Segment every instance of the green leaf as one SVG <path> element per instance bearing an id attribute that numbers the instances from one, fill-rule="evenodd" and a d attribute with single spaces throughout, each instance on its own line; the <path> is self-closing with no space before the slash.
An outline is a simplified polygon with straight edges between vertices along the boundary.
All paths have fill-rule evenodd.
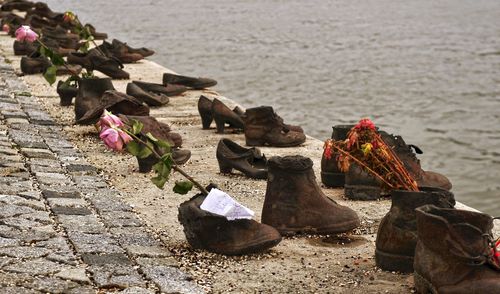
<path id="1" fill-rule="evenodd" d="M 176 193 L 181 194 L 183 195 L 188 193 L 193 187 L 193 183 L 189 181 L 176 181 L 175 184 L 174 188 L 173 186 L 173 191 Z"/>
<path id="2" fill-rule="evenodd" d="M 167 142 L 163 140 L 159 139 L 155 143 L 156 145 L 161 148 L 164 152 L 165 153 L 170 153 L 171 151 L 171 145 Z"/>
<path id="3" fill-rule="evenodd" d="M 142 130 L 144 125 L 143 124 L 143 123 L 137 120 L 132 120 L 132 132 L 134 135 L 138 135 Z"/>
<path id="4" fill-rule="evenodd" d="M 162 160 L 159 161 L 159 162 L 154 165 L 152 167 L 155 172 L 160 176 L 168 179 L 169 176 L 171 171 L 171 164 L 168 163 Z"/>
<path id="5" fill-rule="evenodd" d="M 147 144 L 149 147 L 149 148 L 145 146 L 143 145 L 141 145 L 141 149 L 139 153 L 138 152 L 137 157 L 141 158 L 145 158 L 151 155 L 152 154 L 152 150 L 150 148 L 154 148 L 154 146 L 151 142 L 147 142 Z"/>
<path id="6" fill-rule="evenodd" d="M 138 156 L 141 151 L 141 144 L 135 141 L 130 141 L 126 146 L 128 152 L 135 156 Z"/>
<path id="7" fill-rule="evenodd" d="M 154 142 L 156 142 L 159 140 L 153 136 L 149 131 L 145 136 L 150 140 Z"/>
<path id="8" fill-rule="evenodd" d="M 167 181 L 168 179 L 169 178 L 160 177 L 162 176 L 159 176 L 151 178 L 151 180 L 158 188 L 162 189 Z"/>
<path id="9" fill-rule="evenodd" d="M 53 53 L 51 57 L 50 58 L 52 63 L 57 66 L 61 66 L 65 64 L 65 62 L 63 58 L 57 54 Z"/>
<path id="10" fill-rule="evenodd" d="M 47 69 L 43 75 L 47 82 L 51 85 L 55 83 L 56 79 L 56 75 L 57 67 L 53 65 Z"/>

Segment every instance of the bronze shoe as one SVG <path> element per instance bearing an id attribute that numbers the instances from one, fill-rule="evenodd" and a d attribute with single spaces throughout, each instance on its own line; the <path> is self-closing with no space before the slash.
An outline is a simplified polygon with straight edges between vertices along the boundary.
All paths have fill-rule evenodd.
<path id="1" fill-rule="evenodd" d="M 232 128 L 239 129 L 244 129 L 244 123 L 242 119 L 222 102 L 216 98 L 214 98 L 211 108 L 212 116 L 215 121 L 217 129 L 217 133 L 224 133 L 225 124 L 228 123 Z"/>
<path id="2" fill-rule="evenodd" d="M 63 81 L 60 80 L 57 85 L 57 92 L 60 98 L 60 105 L 63 106 L 70 106 L 72 103 L 72 99 L 77 96 L 78 92 L 78 88 L 73 86 L 65 86 Z"/>
<path id="3" fill-rule="evenodd" d="M 142 102 L 133 97 L 123 93 L 113 90 L 109 90 L 104 92 L 100 100 L 100 104 L 86 112 L 76 123 L 84 125 L 93 124 L 97 122 L 105 109 L 111 112 L 116 115 L 119 114 L 145 116 L 149 116 L 149 107 Z"/>
<path id="4" fill-rule="evenodd" d="M 491 216 L 482 213 L 464 210 L 439 208 L 432 205 L 426 205 L 416 209 L 417 229 L 417 243 L 414 260 L 414 275 L 415 287 L 418 293 L 443 293 L 466 294 L 476 293 L 487 294 L 500 293 L 500 269 L 499 260 L 494 257 L 495 252 L 493 248 L 495 241 L 492 234 L 493 220 Z"/>
<path id="5" fill-rule="evenodd" d="M 144 102 L 150 106 L 161 106 L 167 104 L 169 101 L 169 97 L 164 94 L 156 94 L 152 92 L 147 92 L 145 91 L 136 84 L 134 83 L 129 83 L 127 84 L 126 93 L 129 95 L 133 96 L 139 100 Z"/>
<path id="6" fill-rule="evenodd" d="M 262 107 L 251 108 L 246 110 L 245 119 L 245 134 L 246 144 L 249 146 L 262 146 L 267 145 L 277 147 L 290 147 L 297 146 L 305 142 L 306 138 L 304 133 L 291 130 L 277 116 L 272 107 L 268 106 L 260 106 Z"/>
<path id="7" fill-rule="evenodd" d="M 245 148 L 228 139 L 221 139 L 218 144 L 216 152 L 216 155 L 221 173 L 231 173 L 232 170 L 235 169 L 241 172 L 246 176 L 250 178 L 261 179 L 267 179 L 267 166 L 266 168 L 267 161 L 264 155 L 263 156 L 258 148 Z"/>
<path id="8" fill-rule="evenodd" d="M 272 227 L 258 222 L 254 220 L 242 219 L 230 221 L 224 217 L 203 210 L 199 207 L 203 202 L 206 196 L 199 194 L 180 205 L 178 217 L 179 221 L 183 226 L 187 241 L 194 249 L 203 249 L 212 252 L 227 255 L 235 255 L 250 254 L 265 251 L 277 245 L 282 239 L 278 231 Z"/>
<path id="9" fill-rule="evenodd" d="M 197 106 L 198 106 L 198 110 L 202 121 L 202 125 L 203 129 L 209 129 L 211 124 L 213 120 L 212 111 L 212 101 L 210 100 L 205 96 L 201 95 L 199 98 Z"/>
<path id="10" fill-rule="evenodd" d="M 101 98 L 105 91 L 115 89 L 110 78 L 86 78 L 78 80 L 78 90 L 77 95 L 75 99 L 75 121 L 79 121 L 86 113 L 100 106 L 101 102 Z"/>
<path id="11" fill-rule="evenodd" d="M 216 85 L 217 81 L 213 79 L 207 78 L 198 78 L 179 75 L 167 73 L 164 73 L 163 78 L 163 83 L 164 85 L 169 84 L 176 84 L 185 86 L 190 88 L 197 89 L 202 89 L 211 87 Z"/>
<path id="12" fill-rule="evenodd" d="M 377 234 L 375 257 L 376 265 L 383 270 L 407 273 L 413 272 L 413 267 L 415 251 L 415 247 L 417 242 L 417 233 L 415 209 L 421 206 L 431 204 L 443 208 L 453 208 L 455 204 L 454 194 L 449 191 L 437 188 L 433 188 L 419 187 L 420 191 L 402 191 L 404 190 L 391 191 L 392 204 L 390 210 L 383 218 L 380 223 Z"/>
<path id="13" fill-rule="evenodd" d="M 183 86 L 179 85 L 165 85 L 140 81 L 132 81 L 132 83 L 136 85 L 142 89 L 147 92 L 152 92 L 158 94 L 158 95 L 175 96 L 179 95 L 187 91 L 187 88 Z"/>
<path id="14" fill-rule="evenodd" d="M 268 164 L 268 181 L 262 213 L 262 222 L 276 228 L 281 234 L 290 235 L 299 233 L 328 234 L 347 232 L 359 226 L 360 221 L 356 213 L 348 207 L 342 206 L 324 195 L 318 185 L 312 168 L 313 162 L 308 158 L 301 156 L 290 156 L 280 157 L 276 156 L 269 159 Z"/>

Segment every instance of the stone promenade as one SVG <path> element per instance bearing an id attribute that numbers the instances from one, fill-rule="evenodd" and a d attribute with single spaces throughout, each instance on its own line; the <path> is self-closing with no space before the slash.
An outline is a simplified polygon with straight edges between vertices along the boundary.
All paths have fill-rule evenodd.
<path id="1" fill-rule="evenodd" d="M 121 291 L 125 293 L 197 293 L 202 292 L 189 276 L 180 271 L 170 253 L 148 229 L 131 207 L 120 199 L 120 192 L 108 186 L 98 169 L 87 162 L 82 153 L 66 139 L 61 127 L 46 113 L 22 81 L 15 74 L 10 64 L 2 57 L 0 61 L 0 287 L 0 293 L 101 293 Z"/>

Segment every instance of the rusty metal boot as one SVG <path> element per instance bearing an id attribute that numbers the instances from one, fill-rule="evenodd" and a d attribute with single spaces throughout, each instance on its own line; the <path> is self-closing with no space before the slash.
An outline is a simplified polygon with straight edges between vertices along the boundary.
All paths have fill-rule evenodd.
<path id="1" fill-rule="evenodd" d="M 392 204 L 389 211 L 380 222 L 377 235 L 375 257 L 376 265 L 382 269 L 388 271 L 395 271 L 407 273 L 413 272 L 413 267 L 415 248 L 417 241 L 417 234 L 415 209 L 421 206 L 431 204 L 443 208 L 453 208 L 455 204 L 454 194 L 449 191 L 437 188 L 431 188 L 421 187 L 419 192 L 399 190 L 391 191 Z"/>
<path id="2" fill-rule="evenodd" d="M 281 234 L 288 235 L 300 233 L 329 234 L 347 232 L 357 227 L 361 223 L 356 213 L 348 207 L 342 206 L 324 195 L 317 183 L 312 167 L 313 163 L 311 159 L 298 155 L 297 156 L 273 157 L 268 161 L 268 183 L 262 213 L 262 222 L 276 228 Z"/>
<path id="3" fill-rule="evenodd" d="M 77 95 L 75 99 L 75 121 L 80 120 L 89 110 L 97 108 L 100 104 L 101 98 L 104 92 L 108 90 L 113 90 L 115 89 L 110 78 L 90 78 L 88 79 L 82 79 L 78 81 L 78 91 Z"/>
<path id="4" fill-rule="evenodd" d="M 230 255 L 236 255 L 249 254 L 264 251 L 277 245 L 281 240 L 281 236 L 277 230 L 271 226 L 259 223 L 255 220 L 241 219 L 230 221 L 223 217 L 203 210 L 199 207 L 203 202 L 206 196 L 198 194 L 189 200 L 180 205 L 178 217 L 179 221 L 183 226 L 187 241 L 193 248 L 202 249 L 221 254 Z"/>
<path id="5" fill-rule="evenodd" d="M 292 147 L 297 146 L 305 142 L 306 138 L 305 133 L 290 130 L 278 117 L 271 106 L 261 106 L 260 107 L 252 108 L 246 110 L 246 115 L 244 116 L 245 126 L 245 133 L 246 145 L 251 146 L 262 146 L 267 145 L 277 147 Z"/>
<path id="6" fill-rule="evenodd" d="M 345 174 L 339 168 L 337 159 L 334 154 L 330 159 L 326 159 L 323 154 L 321 162 L 321 180 L 323 184 L 327 187 L 331 187 L 336 188 L 344 187 L 345 181 Z M 348 133 L 354 125 L 337 125 L 332 127 L 333 128 L 331 139 L 337 141 L 342 140 L 346 140 Z"/>
<path id="7" fill-rule="evenodd" d="M 418 240 L 415 252 L 414 269 L 414 276 L 415 286 L 418 293 L 443 293 L 466 294 L 476 293 L 487 294 L 500 293 L 500 268 L 494 256 L 492 236 L 493 218 L 488 215 L 482 213 L 463 210 L 438 208 L 432 205 L 427 205 L 416 209 L 417 227 Z"/>

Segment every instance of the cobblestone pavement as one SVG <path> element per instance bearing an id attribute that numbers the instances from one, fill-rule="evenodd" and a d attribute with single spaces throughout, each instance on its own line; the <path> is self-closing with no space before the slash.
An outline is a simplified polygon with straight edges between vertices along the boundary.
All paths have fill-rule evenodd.
<path id="1" fill-rule="evenodd" d="M 130 206 L 120 199 L 120 192 L 110 187 L 99 173 L 70 142 L 65 139 L 62 130 L 42 108 L 23 82 L 15 75 L 11 66 L 2 58 L 0 62 L 0 285 L 2 293 L 98 293 L 121 291 L 125 293 L 197 293 L 202 292 L 190 278 L 176 267 L 176 263 L 170 253 L 149 231 Z"/>

